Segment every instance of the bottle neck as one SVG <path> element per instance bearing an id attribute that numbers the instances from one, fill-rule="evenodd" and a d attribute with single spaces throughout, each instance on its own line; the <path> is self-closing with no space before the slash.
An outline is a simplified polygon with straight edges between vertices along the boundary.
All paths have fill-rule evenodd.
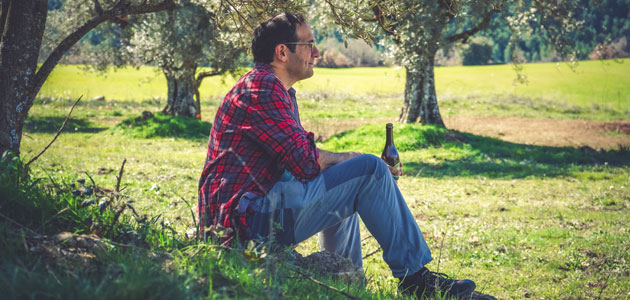
<path id="1" fill-rule="evenodd" d="M 393 129 L 388 127 L 386 129 L 386 145 L 389 146 L 393 144 Z"/>

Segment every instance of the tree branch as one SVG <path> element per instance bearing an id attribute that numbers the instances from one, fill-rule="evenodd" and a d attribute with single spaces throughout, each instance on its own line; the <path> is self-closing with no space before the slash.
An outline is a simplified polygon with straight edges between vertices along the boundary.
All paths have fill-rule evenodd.
<path id="1" fill-rule="evenodd" d="M 364 260 L 377 253 L 382 250 L 380 246 L 379 248 L 370 253 L 366 255 L 362 258 Z"/>
<path id="2" fill-rule="evenodd" d="M 201 72 L 197 75 L 196 80 L 200 83 L 204 78 L 219 75 L 223 73 L 224 72 L 216 71 L 209 71 L 205 72 Z"/>
<path id="3" fill-rule="evenodd" d="M 447 14 L 450 19 L 451 19 L 457 16 L 457 14 L 453 9 L 453 1 L 443 0 L 441 1 L 440 1 L 443 7 L 447 10 Z"/>
<path id="4" fill-rule="evenodd" d="M 82 96 L 82 94 L 75 102 L 70 109 L 70 110 L 62 125 L 58 130 L 56 134 L 49 144 L 38 154 L 30 160 L 25 164 L 24 169 L 28 169 L 28 166 L 39 158 L 55 141 L 61 133 L 65 127 L 70 117 L 73 110 L 80 100 L 81 100 Z"/>
<path id="5" fill-rule="evenodd" d="M 108 20 L 114 20 L 122 15 L 144 14 L 166 10 L 173 9 L 177 6 L 173 0 L 162 0 L 161 2 L 154 4 L 129 5 L 126 0 L 121 0 L 113 7 L 90 19 L 84 24 L 78 28 L 60 42 L 51 53 L 39 69 L 36 74 L 33 87 L 30 92 L 36 94 L 40 89 L 46 79 L 66 52 L 87 33 L 102 23 Z"/>
<path id="6" fill-rule="evenodd" d="M 125 158 L 122 163 L 118 176 L 115 178 L 117 178 L 116 189 L 115 188 L 116 194 L 118 194 L 120 193 L 120 185 L 124 169 L 125 164 L 127 160 Z"/>
<path id="7" fill-rule="evenodd" d="M 94 4 L 94 8 L 95 10 L 98 14 L 102 14 L 103 12 L 103 10 L 98 0 L 93 0 Z"/>
<path id="8" fill-rule="evenodd" d="M 343 291 L 333 286 L 328 285 L 324 283 L 301 271 L 299 267 L 294 267 L 294 270 L 305 278 L 323 287 L 327 288 L 331 290 L 339 293 L 345 296 L 347 299 L 356 300 L 361 299 L 357 297 Z"/>
<path id="9" fill-rule="evenodd" d="M 2 40 L 4 36 L 4 32 L 5 24 L 6 24 L 9 10 L 10 10 L 12 1 L 10 0 L 6 0 L 8 1 L 3 1 L 0 8 L 0 41 Z"/>
<path id="10" fill-rule="evenodd" d="M 228 0 L 226 0 L 226 1 L 230 7 L 231 6 L 234 11 L 237 15 L 239 20 L 238 23 L 240 23 L 243 28 L 245 28 L 246 31 L 253 31 L 254 27 L 248 22 L 247 18 L 242 15 L 239 9 L 238 10 L 234 4 L 233 4 Z"/>
<path id="11" fill-rule="evenodd" d="M 446 40 L 447 43 L 452 43 L 461 40 L 466 40 L 481 30 L 488 26 L 491 19 L 494 14 L 500 11 L 500 9 L 495 7 L 489 10 L 484 16 L 481 22 L 475 27 L 463 32 L 447 37 Z"/>

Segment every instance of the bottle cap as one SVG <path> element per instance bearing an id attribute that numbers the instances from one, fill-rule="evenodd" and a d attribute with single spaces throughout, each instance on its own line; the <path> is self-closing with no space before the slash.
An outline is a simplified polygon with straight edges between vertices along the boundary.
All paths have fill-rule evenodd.
<path id="1" fill-rule="evenodd" d="M 386 128 L 393 128 L 393 124 L 391 123 L 387 123 L 386 126 Z"/>

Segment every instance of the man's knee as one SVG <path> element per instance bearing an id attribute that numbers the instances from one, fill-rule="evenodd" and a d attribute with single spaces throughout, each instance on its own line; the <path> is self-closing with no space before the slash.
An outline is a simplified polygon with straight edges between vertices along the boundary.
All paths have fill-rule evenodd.
<path id="1" fill-rule="evenodd" d="M 358 156 L 332 167 L 324 172 L 324 179 L 327 189 L 329 190 L 344 182 L 360 177 L 370 176 L 374 176 L 379 179 L 385 175 L 388 170 L 384 162 L 379 158 L 371 154 L 364 154 L 359 156 Z"/>
<path id="2" fill-rule="evenodd" d="M 363 166 L 364 165 L 371 171 L 369 172 L 373 174 L 379 178 L 383 176 L 383 174 L 385 174 L 389 172 L 389 171 L 385 162 L 380 158 L 374 155 L 370 154 L 364 154 L 359 156 L 356 158 L 360 158 L 363 162 Z"/>

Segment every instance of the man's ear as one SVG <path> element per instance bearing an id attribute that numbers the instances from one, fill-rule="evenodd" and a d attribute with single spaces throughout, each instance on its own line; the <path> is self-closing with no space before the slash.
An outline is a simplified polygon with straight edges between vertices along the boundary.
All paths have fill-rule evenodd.
<path id="1" fill-rule="evenodd" d="M 288 52 L 290 51 L 285 44 L 279 44 L 275 46 L 275 51 L 274 55 L 277 60 L 281 62 L 286 62 L 288 59 Z"/>

